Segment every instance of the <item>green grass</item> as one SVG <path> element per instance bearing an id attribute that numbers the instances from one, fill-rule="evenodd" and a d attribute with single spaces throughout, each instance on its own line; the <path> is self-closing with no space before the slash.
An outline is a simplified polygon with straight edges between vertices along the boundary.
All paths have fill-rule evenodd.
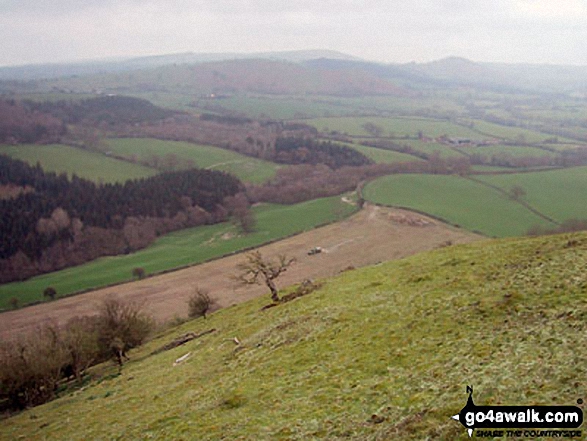
<path id="1" fill-rule="evenodd" d="M 401 144 L 405 144 L 410 146 L 416 150 L 430 155 L 437 153 L 443 158 L 447 158 L 464 157 L 464 155 L 450 146 L 448 145 L 442 144 L 435 142 L 426 142 L 419 140 L 409 139 L 411 140 L 398 140 L 397 143 Z"/>
<path id="2" fill-rule="evenodd" d="M 489 236 L 500 237 L 522 235 L 532 226 L 537 225 L 553 227 L 553 225 L 495 190 L 463 178 L 454 176 L 407 174 L 382 177 L 368 184 L 364 190 L 364 196 L 368 200 L 385 205 L 404 207 L 427 213 L 469 230 L 480 232 Z"/>
<path id="3" fill-rule="evenodd" d="M 587 219 L 587 206 L 584 202 L 587 191 L 587 167 L 577 167 L 565 169 L 552 170 L 530 173 L 478 176 L 479 179 L 507 190 L 517 184 L 527 192 L 523 199 L 536 209 L 560 222 L 573 218 Z"/>
<path id="4" fill-rule="evenodd" d="M 149 274 L 192 264 L 199 263 L 244 249 L 286 237 L 344 217 L 353 212 L 357 208 L 343 201 L 338 197 L 324 198 L 289 206 L 267 204 L 256 207 L 254 211 L 257 222 L 256 232 L 241 236 L 232 224 L 224 223 L 187 229 L 165 235 L 146 248 L 129 255 L 100 258 L 86 264 L 35 277 L 26 281 L 0 285 L 0 308 L 7 308 L 11 297 L 17 297 L 22 304 L 43 300 L 42 292 L 46 287 L 53 286 L 60 297 L 75 292 L 130 280 L 133 267 L 142 267 Z"/>
<path id="5" fill-rule="evenodd" d="M 436 137 L 446 135 L 457 137 L 471 137 L 475 139 L 480 137 L 480 135 L 467 128 L 446 121 L 422 118 L 398 117 L 389 118 L 379 117 L 336 117 L 332 118 L 320 118 L 305 120 L 304 123 L 311 125 L 322 131 L 336 131 L 353 136 L 369 136 L 370 134 L 364 129 L 363 125 L 367 123 L 375 124 L 383 129 L 383 136 L 403 137 L 404 136 L 416 137 L 420 129 L 425 136 Z"/>
<path id="6" fill-rule="evenodd" d="M 443 249 L 347 273 L 326 281 L 323 287 L 309 296 L 260 312 L 268 297 L 251 301 L 177 327 L 130 354 L 131 360 L 123 367 L 121 375 L 109 375 L 55 401 L 1 422 L 0 439 L 55 440 L 121 439 L 226 440 L 262 441 L 267 440 L 470 440 L 463 426 L 450 418 L 466 405 L 465 385 L 473 385 L 476 405 L 576 405 L 587 389 L 587 354 L 581 348 L 587 347 L 587 276 L 583 268 L 587 255 L 587 234 L 526 239 L 491 241 Z M 213 328 L 218 331 L 169 351 L 151 357 L 148 353 L 186 332 L 200 332 Z M 174 368 L 173 361 L 191 351 L 192 357 Z M 373 414 L 384 418 L 380 424 L 369 423 Z M 241 345 L 237 346 L 231 341 L 237 335 Z"/>
<path id="7" fill-rule="evenodd" d="M 147 160 L 154 156 L 165 157 L 165 155 L 175 155 L 179 160 L 179 166 L 189 167 L 189 160 L 201 168 L 214 169 L 228 172 L 245 181 L 257 183 L 263 182 L 273 177 L 278 168 L 276 164 L 242 155 L 238 153 L 216 147 L 194 144 L 185 142 L 167 141 L 152 139 L 128 138 L 108 139 L 107 143 L 111 151 L 118 156 L 129 158 L 134 156 L 140 160 Z"/>
<path id="8" fill-rule="evenodd" d="M 510 167 L 492 166 L 486 165 L 471 165 L 471 170 L 475 172 L 503 172 L 505 171 L 510 172 L 514 170 Z"/>
<path id="9" fill-rule="evenodd" d="M 218 100 L 197 100 L 195 104 L 204 109 L 208 108 L 213 109 L 217 107 L 249 116 L 255 118 L 292 119 L 296 118 L 319 117 L 331 115 L 347 115 L 352 114 L 357 111 L 342 102 L 331 99 L 320 99 L 315 97 L 291 96 L 259 96 L 242 95 Z"/>
<path id="10" fill-rule="evenodd" d="M 523 140 L 524 142 L 535 143 L 540 143 L 554 137 L 550 134 L 546 134 L 535 131 L 517 127 L 509 127 L 487 122 L 486 121 L 474 120 L 474 130 L 484 134 L 511 141 Z M 564 138 L 558 138 L 564 141 Z"/>
<path id="11" fill-rule="evenodd" d="M 34 166 L 38 161 L 46 172 L 67 173 L 70 178 L 72 174 L 97 182 L 111 183 L 147 177 L 155 175 L 157 171 L 151 168 L 131 163 L 84 150 L 64 145 L 51 144 L 53 145 L 34 145 L 0 146 L 0 154 L 5 154 L 13 158 L 24 161 Z"/>
<path id="12" fill-rule="evenodd" d="M 554 157 L 558 154 L 547 150 L 534 147 L 506 145 L 488 145 L 486 146 L 463 146 L 458 148 L 464 153 L 472 155 L 475 154 L 479 154 L 489 158 L 496 156 L 508 155 L 514 157 Z"/>
<path id="13" fill-rule="evenodd" d="M 393 163 L 422 161 L 422 159 L 418 157 L 403 153 L 389 150 L 360 145 L 359 144 L 343 143 L 337 143 L 353 149 L 361 153 L 376 163 L 384 163 L 386 164 Z"/>

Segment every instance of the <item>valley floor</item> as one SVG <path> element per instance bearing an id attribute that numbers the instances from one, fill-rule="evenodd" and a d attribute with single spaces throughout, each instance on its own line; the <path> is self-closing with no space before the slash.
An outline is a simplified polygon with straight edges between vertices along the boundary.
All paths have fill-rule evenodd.
<path id="1" fill-rule="evenodd" d="M 422 215 L 404 210 L 381 207 L 367 204 L 364 209 L 346 220 L 320 228 L 259 248 L 263 255 L 269 257 L 285 254 L 295 258 L 296 262 L 277 282 L 280 288 L 301 282 L 305 279 L 319 279 L 332 276 L 350 267 L 362 267 L 384 261 L 397 259 L 452 243 L 465 243 L 482 238 L 470 232 L 452 227 Z M 139 281 L 98 290 L 55 301 L 4 313 L 0 322 L 0 338 L 14 337 L 45 322 L 61 324 L 75 316 L 92 314 L 100 300 L 113 294 L 125 299 L 145 302 L 145 308 L 159 320 L 163 321 L 187 315 L 187 301 L 196 286 L 207 289 L 219 307 L 227 307 L 266 294 L 268 290 L 262 286 L 240 286 L 230 277 L 237 274 L 236 266 L 244 260 L 243 253 L 218 260 Z M 311 256 L 306 253 L 313 247 L 322 247 L 324 252 Z"/>

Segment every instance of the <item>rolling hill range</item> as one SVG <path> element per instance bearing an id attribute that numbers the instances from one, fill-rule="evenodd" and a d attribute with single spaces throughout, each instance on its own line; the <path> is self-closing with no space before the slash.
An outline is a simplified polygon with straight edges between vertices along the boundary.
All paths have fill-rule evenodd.
<path id="1" fill-rule="evenodd" d="M 154 68 L 115 73 L 108 73 L 52 80 L 41 86 L 45 88 L 83 92 L 100 91 L 108 93 L 168 92 L 184 92 L 192 95 L 227 94 L 245 92 L 275 94 L 355 95 L 408 95 L 407 91 L 394 85 L 388 81 L 358 69 L 339 71 L 307 67 L 301 64 L 276 60 L 253 59 L 210 62 L 199 64 L 168 65 Z"/>
<path id="2" fill-rule="evenodd" d="M 121 371 L 103 366 L 94 372 L 102 378 L 54 401 L 3 421 L 0 439 L 183 439 L 300 440 L 304 439 L 409 440 L 418 439 L 469 440 L 463 427 L 450 418 L 466 404 L 465 385 L 474 385 L 477 405 L 575 405 L 587 392 L 587 359 L 582 349 L 587 343 L 587 278 L 583 267 L 587 253 L 587 234 L 577 234 L 525 239 L 489 241 L 446 248 L 346 273 L 325 281 L 321 289 L 301 298 L 261 312 L 268 298 L 253 300 L 170 330 L 134 353 Z M 151 356 L 153 351 L 185 332 L 214 331 L 181 347 Z M 182 363 L 173 362 L 186 354 Z"/>
<path id="3" fill-rule="evenodd" d="M 356 57 L 332 50 L 299 50 L 297 51 L 263 52 L 253 53 L 197 53 L 189 52 L 118 59 L 100 60 L 72 63 L 58 63 L 0 67 L 0 80 L 26 80 L 43 79 L 113 72 L 121 72 L 177 64 L 189 64 L 242 59 L 269 59 L 293 62 L 303 62 L 314 59 L 325 58 L 335 60 L 359 60 Z"/>

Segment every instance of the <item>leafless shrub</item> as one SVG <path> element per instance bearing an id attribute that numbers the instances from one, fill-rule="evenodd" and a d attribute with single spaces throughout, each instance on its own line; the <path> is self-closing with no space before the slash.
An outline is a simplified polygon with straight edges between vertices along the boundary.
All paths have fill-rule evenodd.
<path id="1" fill-rule="evenodd" d="M 7 342 L 0 346 L 0 374 L 1 396 L 7 398 L 12 408 L 21 409 L 43 403 L 53 398 L 59 379 L 60 381 L 62 368 L 66 363 L 67 355 L 61 343 L 58 330 L 52 326 L 47 326 L 30 335 L 21 338 L 15 342 Z"/>
<path id="2" fill-rule="evenodd" d="M 48 287 L 43 291 L 43 295 L 45 298 L 49 298 L 50 300 L 54 300 L 57 294 L 56 289 L 52 287 Z"/>
<path id="3" fill-rule="evenodd" d="M 152 318 L 144 313 L 140 304 L 123 301 L 115 297 L 109 297 L 102 302 L 98 309 L 98 314 L 96 318 L 96 327 L 98 335 L 98 343 L 100 355 L 103 359 L 114 355 L 120 363 L 121 360 L 120 356 L 124 356 L 127 350 L 138 346 L 143 343 L 154 328 L 154 322 Z M 122 347 L 118 348 L 119 344 L 116 345 L 119 352 L 114 353 L 113 344 L 122 341 Z"/>
<path id="4" fill-rule="evenodd" d="M 213 300 L 211 299 L 207 290 L 197 287 L 196 287 L 193 295 L 189 298 L 188 303 L 188 316 L 191 318 L 203 317 L 206 318 L 206 315 L 213 305 Z"/>
<path id="5" fill-rule="evenodd" d="M 77 317 L 69 320 L 66 325 L 63 333 L 62 342 L 68 358 L 67 364 L 63 367 L 62 372 L 63 376 L 67 378 L 73 376 L 77 381 L 81 383 L 84 372 L 99 359 L 98 332 L 95 319 L 91 317 Z"/>
<path id="6" fill-rule="evenodd" d="M 139 280 L 144 278 L 145 276 L 145 272 L 144 268 L 140 267 L 135 267 L 137 268 L 133 268 L 132 273 L 133 277 L 139 279 Z"/>

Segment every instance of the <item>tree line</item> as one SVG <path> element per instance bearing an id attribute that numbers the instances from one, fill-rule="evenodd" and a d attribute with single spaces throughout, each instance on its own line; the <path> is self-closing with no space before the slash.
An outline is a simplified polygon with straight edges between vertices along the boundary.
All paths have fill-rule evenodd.
<path id="1" fill-rule="evenodd" d="M 336 169 L 346 166 L 360 166 L 372 164 L 371 160 L 361 153 L 354 149 L 327 141 L 323 143 L 310 138 L 293 137 L 278 137 L 275 143 L 275 161 L 288 164 L 324 164 L 331 168 Z"/>
<path id="2" fill-rule="evenodd" d="M 14 144 L 31 143 L 46 143 L 57 142 L 68 132 L 67 125 L 82 124 L 97 127 L 107 127 L 125 124 L 135 124 L 159 121 L 178 113 L 173 111 L 160 108 L 146 100 L 121 96 L 103 96 L 76 101 L 36 102 L 28 100 L 22 101 L 17 101 L 13 99 L 0 99 L 0 143 Z"/>
<path id="3" fill-rule="evenodd" d="M 113 95 L 115 96 L 102 96 L 74 101 L 46 101 L 42 102 L 24 101 L 23 105 L 32 112 L 39 112 L 51 115 L 67 124 L 74 124 L 87 123 L 91 125 L 110 125 L 143 123 L 159 121 L 178 113 L 174 111 L 161 108 L 146 100 L 132 97 Z"/>
<path id="4" fill-rule="evenodd" d="M 0 143 L 9 144 L 44 142 L 56 142 L 60 137 L 66 133 L 66 127 L 63 121 L 48 114 L 28 108 L 21 103 L 14 100 L 0 100 Z"/>
<path id="5" fill-rule="evenodd" d="M 146 246 L 159 235 L 177 229 L 225 220 L 229 210 L 224 206 L 224 199 L 237 193 L 244 187 L 237 178 L 224 172 L 198 169 L 164 173 L 153 177 L 112 184 L 99 185 L 73 175 L 70 181 L 65 174 L 45 173 L 39 164 L 34 167 L 0 154 L 0 184 L 10 184 L 34 189 L 17 197 L 0 201 L 0 281 L 18 280 L 32 275 L 83 262 L 102 255 L 129 252 Z"/>
<path id="6" fill-rule="evenodd" d="M 121 367 L 127 351 L 141 345 L 154 329 L 154 319 L 142 311 L 140 305 L 121 301 L 114 296 L 104 300 L 99 306 L 95 315 L 71 318 L 62 328 L 50 323 L 27 335 L 20 335 L 13 341 L 0 341 L 0 403 L 9 410 L 19 410 L 44 403 L 54 398 L 60 389 L 69 379 L 74 378 L 80 386 L 87 374 L 87 368 L 110 359 L 116 360 Z"/>

